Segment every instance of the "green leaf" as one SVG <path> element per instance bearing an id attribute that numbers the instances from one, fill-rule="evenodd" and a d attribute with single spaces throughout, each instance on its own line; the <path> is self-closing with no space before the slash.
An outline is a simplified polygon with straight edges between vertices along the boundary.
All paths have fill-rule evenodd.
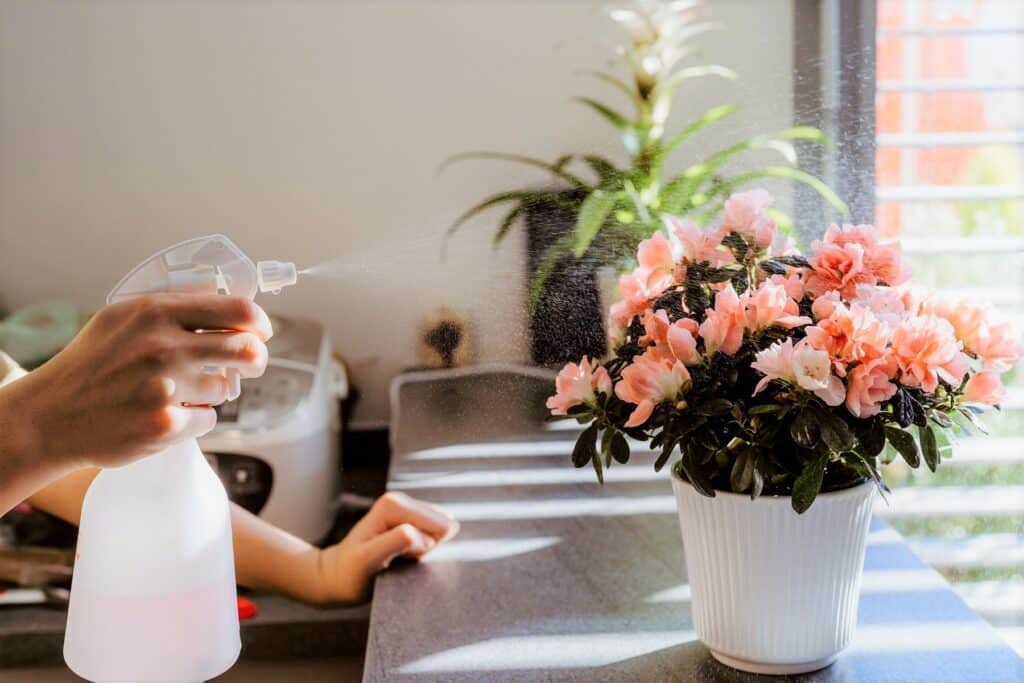
<path id="1" fill-rule="evenodd" d="M 451 157 L 442 164 L 440 171 L 444 171 L 449 166 L 455 163 L 467 160 L 492 160 L 509 161 L 542 169 L 578 188 L 589 187 L 582 179 L 559 168 L 558 162 L 553 164 L 539 159 L 517 154 L 490 152 L 468 152 Z"/>
<path id="2" fill-rule="evenodd" d="M 624 464 L 628 462 L 630 455 L 630 449 L 628 443 L 622 433 L 616 430 L 612 438 L 610 446 L 611 453 L 615 461 Z"/>
<path id="3" fill-rule="evenodd" d="M 760 462 L 760 459 L 755 459 L 754 466 L 752 473 L 752 483 L 750 491 L 751 499 L 755 499 L 762 494 L 764 486 L 764 477 L 758 466 Z"/>
<path id="4" fill-rule="evenodd" d="M 817 444 L 820 433 L 820 426 L 817 421 L 811 410 L 805 408 L 798 411 L 791 422 L 790 429 L 790 433 L 791 437 L 796 444 L 804 448 L 811 449 Z"/>
<path id="5" fill-rule="evenodd" d="M 654 103 L 652 108 L 656 111 L 669 107 L 678 87 L 683 81 L 693 78 L 715 76 L 735 81 L 739 76 L 735 71 L 720 65 L 703 65 L 683 68 L 667 78 L 660 80 L 651 94 L 650 99 Z"/>
<path id="6" fill-rule="evenodd" d="M 688 139 L 704 128 L 735 112 L 738 108 L 738 104 L 725 104 L 712 108 L 673 137 L 659 152 L 657 162 L 659 164 Z"/>
<path id="7" fill-rule="evenodd" d="M 723 398 L 712 398 L 701 403 L 694 408 L 698 414 L 709 416 L 716 416 L 726 414 L 731 410 L 733 405 L 731 401 Z"/>
<path id="8" fill-rule="evenodd" d="M 505 202 L 516 201 L 523 203 L 539 194 L 535 191 L 513 191 L 496 194 L 486 199 L 471 208 L 461 215 L 448 229 L 446 236 L 454 234 L 465 222 L 487 209 Z"/>
<path id="9" fill-rule="evenodd" d="M 597 423 L 593 423 L 581 433 L 577 440 L 571 456 L 571 460 L 574 467 L 579 468 L 584 466 L 597 455 L 596 450 L 596 440 L 598 428 Z"/>
<path id="10" fill-rule="evenodd" d="M 820 491 L 828 458 L 823 455 L 805 464 L 803 471 L 794 482 L 792 497 L 792 506 L 795 511 L 802 514 L 811 506 Z"/>
<path id="11" fill-rule="evenodd" d="M 679 466 L 682 473 L 685 477 L 694 487 L 700 494 L 710 497 L 715 497 L 715 491 L 713 486 L 707 477 L 696 457 L 694 451 L 688 448 L 679 462 Z"/>
<path id="12" fill-rule="evenodd" d="M 912 468 L 917 468 L 920 464 L 920 455 L 917 444 L 911 434 L 896 427 L 886 426 L 884 431 L 889 442 L 901 455 L 908 465 Z"/>
<path id="13" fill-rule="evenodd" d="M 585 97 L 576 97 L 576 101 L 585 104 L 614 126 L 621 133 L 623 144 L 631 154 L 636 154 L 642 147 L 642 136 L 636 124 L 615 110 L 591 98 Z"/>
<path id="14" fill-rule="evenodd" d="M 926 465 L 933 473 L 936 469 L 941 460 L 937 442 L 936 436 L 931 426 L 919 427 L 920 443 Z"/>
<path id="15" fill-rule="evenodd" d="M 522 203 L 507 214 L 500 225 L 493 239 L 493 246 L 497 247 L 511 229 L 515 222 L 524 211 L 525 207 Z"/>
<path id="16" fill-rule="evenodd" d="M 845 202 L 823 181 L 808 173 L 799 169 L 786 167 L 768 167 L 759 172 L 765 177 L 773 177 L 793 179 L 806 185 L 813 189 L 838 211 L 845 216 L 849 216 L 849 209 Z"/>
<path id="17" fill-rule="evenodd" d="M 611 85 L 623 93 L 635 103 L 641 102 L 637 93 L 629 84 L 619 78 L 607 72 L 595 69 L 583 69 L 576 72 L 579 75 L 589 76 L 600 80 Z"/>
<path id="18" fill-rule="evenodd" d="M 733 492 L 741 493 L 747 490 L 753 484 L 753 475 L 755 464 L 753 454 L 749 449 L 743 449 L 737 456 L 733 464 L 730 475 L 730 482 Z"/>
<path id="19" fill-rule="evenodd" d="M 776 413 L 783 409 L 783 405 L 779 404 L 763 404 L 751 407 L 748 411 L 748 414 L 752 416 L 765 414 Z"/>
<path id="20" fill-rule="evenodd" d="M 604 224 L 615 205 L 616 199 L 614 194 L 597 188 L 583 201 L 578 214 L 575 229 L 575 239 L 574 254 L 578 259 L 583 256 Z"/>
<path id="21" fill-rule="evenodd" d="M 612 456 L 611 457 L 610 443 L 612 436 L 615 432 L 615 428 L 610 427 L 603 429 L 601 441 L 601 452 L 604 456 L 606 466 L 610 468 Z"/>
<path id="22" fill-rule="evenodd" d="M 573 233 L 567 233 L 561 237 L 546 250 L 532 276 L 529 287 L 527 307 L 529 316 L 533 316 L 540 301 L 544 286 L 552 271 L 561 259 L 571 254 L 574 237 Z"/>
<path id="23" fill-rule="evenodd" d="M 826 445 L 834 451 L 839 453 L 852 450 L 856 440 L 852 431 L 843 419 L 831 411 L 820 411 L 819 416 L 821 436 Z"/>
<path id="24" fill-rule="evenodd" d="M 599 484 L 604 485 L 603 471 L 602 466 L 601 459 L 596 450 L 592 453 L 591 462 L 595 471 Z"/>
<path id="25" fill-rule="evenodd" d="M 654 465 L 655 471 L 660 471 L 667 462 L 678 441 L 674 438 L 669 438 L 662 447 L 662 451 Z"/>
<path id="26" fill-rule="evenodd" d="M 875 457 L 882 453 L 886 444 L 886 437 L 882 421 L 876 417 L 856 421 L 856 433 L 859 446 L 858 450 L 860 454 L 869 457 Z"/>
<path id="27" fill-rule="evenodd" d="M 621 176 L 622 172 L 610 161 L 600 156 L 594 155 L 586 155 L 582 157 L 584 162 L 586 162 L 597 175 L 602 185 L 608 184 Z"/>

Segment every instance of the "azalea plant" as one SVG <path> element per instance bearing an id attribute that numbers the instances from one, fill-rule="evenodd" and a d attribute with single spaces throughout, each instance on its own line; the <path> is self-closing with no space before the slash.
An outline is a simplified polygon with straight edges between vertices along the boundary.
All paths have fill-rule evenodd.
<path id="1" fill-rule="evenodd" d="M 697 0 L 636 0 L 629 7 L 610 9 L 609 16 L 629 33 L 629 43 L 618 48 L 618 61 L 629 75 L 624 77 L 613 71 L 590 70 L 583 72 L 604 82 L 624 96 L 635 112 L 625 115 L 616 105 L 581 96 L 576 100 L 616 128 L 629 159 L 625 166 L 597 154 L 568 154 L 550 162 L 520 155 L 484 152 L 459 155 L 451 160 L 496 159 L 526 164 L 548 171 L 558 184 L 548 189 L 522 188 L 494 194 L 473 207 L 455 221 L 449 234 L 483 211 L 503 205 L 507 207 L 494 238 L 497 245 L 529 208 L 549 207 L 575 215 L 575 226 L 546 250 L 531 280 L 528 301 L 530 313 L 536 309 L 545 281 L 560 261 L 569 258 L 585 259 L 624 270 L 630 268 L 638 243 L 659 229 L 663 215 L 689 215 L 700 224 L 720 214 L 725 197 L 739 187 L 764 178 L 793 179 L 813 187 L 843 214 L 847 207 L 821 180 L 797 168 L 797 155 L 792 141 L 826 142 L 823 133 L 814 127 L 798 126 L 743 140 L 689 164 L 677 173 L 667 173 L 667 165 L 682 147 L 707 127 L 735 112 L 736 104 L 718 105 L 670 136 L 667 132 L 672 119 L 673 103 L 681 84 L 689 79 L 712 76 L 735 79 L 736 73 L 721 65 L 685 65 L 685 60 L 694 53 L 693 38 L 718 27 L 712 22 L 698 20 L 702 4 Z M 753 150 L 771 150 L 781 155 L 782 163 L 743 172 L 730 171 L 729 162 Z M 785 226 L 790 220 L 780 211 L 773 216 Z"/>
<path id="2" fill-rule="evenodd" d="M 832 225 L 805 258 L 788 243 L 777 247 L 777 226 L 767 212 L 772 197 L 763 189 L 733 195 L 725 202 L 724 217 L 717 228 L 705 230 L 690 221 L 667 217 L 664 230 L 639 243 L 637 269 L 619 280 L 623 298 L 610 309 L 608 334 L 614 356 L 602 363 L 586 357 L 561 369 L 548 407 L 555 418 L 570 417 L 587 426 L 577 440 L 571 460 L 579 468 L 591 462 L 602 482 L 604 467 L 630 459 L 629 437 L 661 452 L 654 467 L 660 469 L 678 452 L 677 474 L 707 496 L 723 491 L 761 495 L 791 495 L 795 511 L 806 511 L 820 491 L 838 490 L 872 478 L 885 491 L 878 467 L 899 454 L 912 469 L 923 463 L 933 471 L 940 462 L 940 443 L 980 425 L 976 414 L 999 403 L 1005 393 L 999 376 L 1013 367 L 1021 352 L 1014 329 L 987 307 L 964 301 L 948 301 L 913 284 L 896 245 L 882 243 L 870 225 Z"/>

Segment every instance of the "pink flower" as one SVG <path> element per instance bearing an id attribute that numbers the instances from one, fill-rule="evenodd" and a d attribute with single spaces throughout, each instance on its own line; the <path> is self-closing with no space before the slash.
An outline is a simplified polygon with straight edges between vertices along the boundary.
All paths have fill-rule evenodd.
<path id="1" fill-rule="evenodd" d="M 613 304 L 609 309 L 607 322 L 608 326 L 607 335 L 610 348 L 616 348 L 622 344 L 625 340 L 629 325 L 630 325 L 635 314 L 631 311 L 629 302 L 623 299 Z"/>
<path id="2" fill-rule="evenodd" d="M 822 241 L 842 247 L 848 244 L 858 244 L 868 249 L 874 248 L 877 244 L 877 232 L 874 226 L 867 224 L 861 224 L 855 225 L 845 224 L 841 227 L 833 223 L 826 231 Z"/>
<path id="3" fill-rule="evenodd" d="M 897 324 L 908 316 L 906 292 L 899 288 L 859 284 L 856 288 L 856 295 L 853 301 L 863 305 L 870 309 L 876 318 L 891 325 Z"/>
<path id="4" fill-rule="evenodd" d="M 1005 371 L 1011 369 L 1021 357 L 1022 347 L 1017 341 L 1017 334 L 1009 320 L 992 323 L 987 323 L 974 342 L 975 345 L 973 349 L 982 359 L 984 368 Z"/>
<path id="5" fill-rule="evenodd" d="M 849 244 L 842 246 L 826 242 L 815 242 L 815 255 L 808 259 L 812 267 L 806 278 L 805 285 L 807 290 L 812 296 L 817 297 L 827 293 L 831 290 L 837 290 L 847 301 L 855 296 L 857 285 L 864 283 L 873 285 L 877 283 L 877 278 L 866 268 L 864 248 L 861 244 Z"/>
<path id="6" fill-rule="evenodd" d="M 851 414 L 859 418 L 866 418 L 878 414 L 881 403 L 891 398 L 898 389 L 891 381 L 899 368 L 892 357 L 880 357 L 858 365 L 849 373 L 846 397 L 846 406 Z"/>
<path id="7" fill-rule="evenodd" d="M 676 321 L 667 331 L 667 344 L 673 356 L 686 365 L 695 365 L 701 362 L 703 356 L 698 352 L 696 337 L 698 333 L 698 323 L 691 319 L 685 318 Z"/>
<path id="8" fill-rule="evenodd" d="M 783 286 L 790 297 L 798 302 L 802 300 L 804 296 L 804 284 L 799 274 L 795 273 L 787 277 L 779 274 L 771 275 L 767 280 L 774 284 Z"/>
<path id="9" fill-rule="evenodd" d="M 859 284 L 874 285 L 880 283 L 892 286 L 904 283 L 909 276 L 897 247 L 878 242 L 875 227 L 868 225 L 832 225 L 826 232 L 823 240 L 814 242 L 812 249 L 814 254 L 809 260 L 813 269 L 808 279 L 808 288 L 814 296 L 819 296 L 831 289 L 839 290 L 845 299 L 852 300 L 856 295 L 856 289 Z"/>
<path id="10" fill-rule="evenodd" d="M 963 344 L 965 350 L 981 358 L 984 368 L 1002 371 L 1010 370 L 1019 358 L 1021 353 L 1016 333 L 1009 321 L 996 319 L 994 311 L 988 306 L 978 306 L 963 300 L 953 302 L 934 297 L 925 300 L 921 306 L 922 310 L 947 320 L 952 326 L 956 336 Z"/>
<path id="11" fill-rule="evenodd" d="M 865 251 L 865 264 L 868 270 L 883 283 L 892 286 L 900 285 L 908 279 L 909 273 L 903 262 L 899 249 L 895 245 L 878 242 L 876 227 L 867 224 L 853 225 L 846 224 L 841 227 L 833 225 L 825 232 L 824 241 L 843 247 L 850 244 L 857 244 L 863 246 Z"/>
<path id="12" fill-rule="evenodd" d="M 777 230 L 775 222 L 767 217 L 766 210 L 773 202 L 772 195 L 762 188 L 734 194 L 725 202 L 723 223 L 721 229 L 724 234 L 735 232 L 747 242 L 761 249 L 767 249 L 775 239 Z"/>
<path id="13" fill-rule="evenodd" d="M 1006 390 L 1000 380 L 999 373 L 992 370 L 984 370 L 975 374 L 967 381 L 964 391 L 964 400 L 971 402 L 992 405 L 996 405 L 1003 401 L 1006 395 Z"/>
<path id="14" fill-rule="evenodd" d="M 656 276 L 670 275 L 675 265 L 671 242 L 658 230 L 649 238 L 640 242 L 637 254 L 639 267 Z"/>
<path id="15" fill-rule="evenodd" d="M 834 290 L 830 290 L 814 299 L 812 306 L 812 313 L 818 320 L 829 318 L 833 313 L 837 305 L 841 304 L 841 298 L 838 292 Z"/>
<path id="16" fill-rule="evenodd" d="M 664 401 L 678 401 L 681 394 L 690 380 L 690 374 L 683 363 L 661 349 L 654 346 L 635 358 L 631 364 L 622 370 L 622 377 L 615 387 L 615 394 L 622 400 L 636 405 L 624 427 L 635 427 L 644 424 L 650 417 L 656 405 Z"/>
<path id="17" fill-rule="evenodd" d="M 612 381 L 606 369 L 596 363 L 592 364 L 585 355 L 578 365 L 570 362 L 566 364 L 556 377 L 556 394 L 548 398 L 546 405 L 553 415 L 567 415 L 569 409 L 582 404 L 593 405 L 597 402 L 597 392 L 609 396 L 612 392 Z"/>
<path id="18" fill-rule="evenodd" d="M 933 393 L 941 379 L 952 385 L 959 385 L 970 366 L 969 358 L 961 351 L 952 326 L 947 320 L 932 315 L 913 317 L 901 323 L 893 331 L 891 340 L 893 353 L 903 374 L 901 382 L 909 386 L 920 386 L 926 393 Z"/>
<path id="19" fill-rule="evenodd" d="M 798 386 L 813 393 L 830 406 L 836 406 L 843 402 L 845 395 L 845 389 L 841 380 L 831 374 L 831 364 L 827 354 L 801 343 L 794 347 L 792 339 L 787 339 L 783 342 L 777 342 L 767 349 L 760 351 L 751 366 L 765 375 L 756 386 L 754 394 L 760 393 L 772 380 L 781 380 Z"/>
<path id="20" fill-rule="evenodd" d="M 667 216 L 665 221 L 682 246 L 682 258 L 687 261 L 695 263 L 709 262 L 712 267 L 718 267 L 733 260 L 733 254 L 728 250 L 721 247 L 722 233 L 704 231 L 691 221 L 685 221 L 679 218 Z"/>
<path id="21" fill-rule="evenodd" d="M 637 254 L 639 266 L 631 274 L 622 276 L 619 281 L 619 288 L 624 300 L 628 302 L 622 311 L 622 315 L 629 311 L 635 316 L 649 307 L 648 302 L 661 294 L 672 285 L 675 266 L 671 243 L 663 234 L 657 232 L 650 238 L 640 242 Z"/>
<path id="22" fill-rule="evenodd" d="M 708 309 L 706 313 L 706 318 L 699 328 L 699 334 L 704 339 L 706 350 L 709 355 L 719 350 L 728 355 L 734 355 L 741 346 L 746 325 L 746 314 L 744 308 L 731 284 L 716 293 L 714 308 Z"/>
<path id="23" fill-rule="evenodd" d="M 789 329 L 803 325 L 808 325 L 813 322 L 810 318 L 799 315 L 799 307 L 796 301 L 790 297 L 786 287 L 782 284 L 776 284 L 770 281 L 765 281 L 752 295 L 746 294 L 741 298 L 744 302 L 748 329 L 756 331 L 771 326 L 779 326 Z"/>
<path id="24" fill-rule="evenodd" d="M 642 323 L 645 329 L 645 335 L 638 341 L 642 345 L 647 345 L 654 344 L 665 345 L 667 342 L 668 333 L 671 323 L 668 317 L 668 313 L 663 308 L 656 311 L 649 310 L 642 315 Z"/>
<path id="25" fill-rule="evenodd" d="M 826 352 L 840 376 L 845 376 L 847 366 L 852 363 L 866 362 L 884 355 L 889 342 L 890 327 L 875 317 L 869 308 L 861 304 L 852 304 L 849 308 L 841 303 L 835 305 L 829 317 L 819 321 L 817 325 L 805 329 L 806 341 L 811 347 Z"/>

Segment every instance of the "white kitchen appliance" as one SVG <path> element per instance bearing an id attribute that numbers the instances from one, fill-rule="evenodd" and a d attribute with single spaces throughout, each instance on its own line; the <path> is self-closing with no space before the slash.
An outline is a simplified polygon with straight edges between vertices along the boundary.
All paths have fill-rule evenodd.
<path id="1" fill-rule="evenodd" d="M 218 406 L 219 419 L 216 428 L 198 442 L 222 479 L 230 499 L 268 521 L 308 541 L 317 543 L 330 531 L 336 511 L 334 503 L 341 484 L 339 401 L 348 394 L 346 370 L 333 356 L 330 339 L 319 322 L 273 316 L 274 335 L 269 343 L 269 364 L 262 378 L 242 380 L 240 399 Z"/>

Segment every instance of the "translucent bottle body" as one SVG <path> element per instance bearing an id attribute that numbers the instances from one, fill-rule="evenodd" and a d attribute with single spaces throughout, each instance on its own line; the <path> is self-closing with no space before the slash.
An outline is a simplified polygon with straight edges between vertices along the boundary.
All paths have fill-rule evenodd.
<path id="1" fill-rule="evenodd" d="M 64 647 L 65 661 L 74 672 L 92 681 L 202 681 L 224 673 L 237 659 L 240 649 L 229 503 L 223 486 L 194 441 L 190 439 L 128 466 L 101 471 L 89 489 L 83 507 Z"/>

